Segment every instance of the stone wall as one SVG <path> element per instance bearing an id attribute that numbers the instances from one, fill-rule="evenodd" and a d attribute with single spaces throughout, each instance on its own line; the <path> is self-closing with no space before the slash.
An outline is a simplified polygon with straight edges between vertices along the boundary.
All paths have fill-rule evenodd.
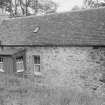
<path id="1" fill-rule="evenodd" d="M 40 47 L 42 48 L 36 47 L 38 48 L 28 48 L 26 53 L 27 65 L 27 72 L 32 74 L 34 73 L 33 66 L 33 55 L 40 55 L 41 63 L 41 72 L 44 78 L 44 82 L 50 84 L 50 86 L 65 87 L 79 87 L 81 90 L 81 86 L 83 88 L 89 88 L 94 90 L 103 83 L 98 80 L 102 79 L 103 75 L 105 71 L 105 48 L 81 47 L 52 47 L 54 48 L 48 47 Z"/>

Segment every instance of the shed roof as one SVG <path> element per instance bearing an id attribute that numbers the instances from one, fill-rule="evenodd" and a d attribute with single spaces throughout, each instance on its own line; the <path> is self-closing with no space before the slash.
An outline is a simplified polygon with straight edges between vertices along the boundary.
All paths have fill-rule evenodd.
<path id="1" fill-rule="evenodd" d="M 8 55 L 12 55 L 22 50 L 23 49 L 17 49 L 7 48 L 5 49 L 1 49 L 0 51 L 0 55 L 6 55 L 4 56 Z"/>
<path id="2" fill-rule="evenodd" d="M 2 22 L 2 26 L 0 28 L 0 39 L 3 43 L 5 45 L 105 45 L 105 8 L 101 8 L 99 9 L 92 9 L 79 11 L 73 12 L 57 13 L 49 15 L 43 16 L 32 16 L 19 18 L 13 19 L 5 20 Z"/>

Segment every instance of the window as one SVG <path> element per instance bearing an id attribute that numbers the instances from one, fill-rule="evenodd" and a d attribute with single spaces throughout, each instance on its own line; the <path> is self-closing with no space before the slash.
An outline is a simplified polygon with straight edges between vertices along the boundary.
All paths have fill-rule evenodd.
<path id="1" fill-rule="evenodd" d="M 23 56 L 19 56 L 21 57 L 16 58 L 16 66 L 17 72 L 23 72 L 24 70 L 24 65 Z"/>
<path id="2" fill-rule="evenodd" d="M 4 72 L 4 58 L 2 57 L 0 57 L 0 72 Z"/>
<path id="3" fill-rule="evenodd" d="M 39 72 L 40 72 L 40 57 L 41 56 L 37 55 L 35 56 L 34 57 L 34 73 Z"/>

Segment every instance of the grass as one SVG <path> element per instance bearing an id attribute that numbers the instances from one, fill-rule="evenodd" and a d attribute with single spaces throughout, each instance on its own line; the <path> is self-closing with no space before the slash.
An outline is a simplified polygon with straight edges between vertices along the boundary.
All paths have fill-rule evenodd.
<path id="1" fill-rule="evenodd" d="M 0 74 L 0 105 L 104 105 L 105 103 L 105 97 L 100 97 L 96 95 L 91 95 L 89 94 L 85 91 L 81 92 L 76 89 L 66 88 L 61 87 L 57 88 L 52 88 L 48 86 L 41 83 L 37 83 L 27 78 L 20 78 L 16 76 L 3 74 Z"/>

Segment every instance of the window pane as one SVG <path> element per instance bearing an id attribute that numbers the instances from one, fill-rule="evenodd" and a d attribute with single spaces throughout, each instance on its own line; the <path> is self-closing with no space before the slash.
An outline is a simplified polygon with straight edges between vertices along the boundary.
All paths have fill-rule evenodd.
<path id="1" fill-rule="evenodd" d="M 35 55 L 34 58 L 34 72 L 40 72 L 40 56 L 39 55 Z"/>
<path id="2" fill-rule="evenodd" d="M 23 61 L 23 56 L 16 58 L 17 61 Z"/>
<path id="3" fill-rule="evenodd" d="M 0 69 L 3 69 L 3 66 L 4 64 L 0 62 Z"/>
<path id="4" fill-rule="evenodd" d="M 0 72 L 4 72 L 4 61 L 3 57 L 0 57 Z"/>
<path id="5" fill-rule="evenodd" d="M 3 58 L 1 56 L 0 58 L 0 62 L 3 62 Z"/>
<path id="6" fill-rule="evenodd" d="M 24 65 L 23 56 L 16 58 L 16 66 L 17 72 L 20 72 L 24 71 Z"/>
<path id="7" fill-rule="evenodd" d="M 34 64 L 40 64 L 40 56 L 34 56 Z"/>
<path id="8" fill-rule="evenodd" d="M 34 63 L 34 72 L 40 72 L 40 65 L 35 65 Z"/>

